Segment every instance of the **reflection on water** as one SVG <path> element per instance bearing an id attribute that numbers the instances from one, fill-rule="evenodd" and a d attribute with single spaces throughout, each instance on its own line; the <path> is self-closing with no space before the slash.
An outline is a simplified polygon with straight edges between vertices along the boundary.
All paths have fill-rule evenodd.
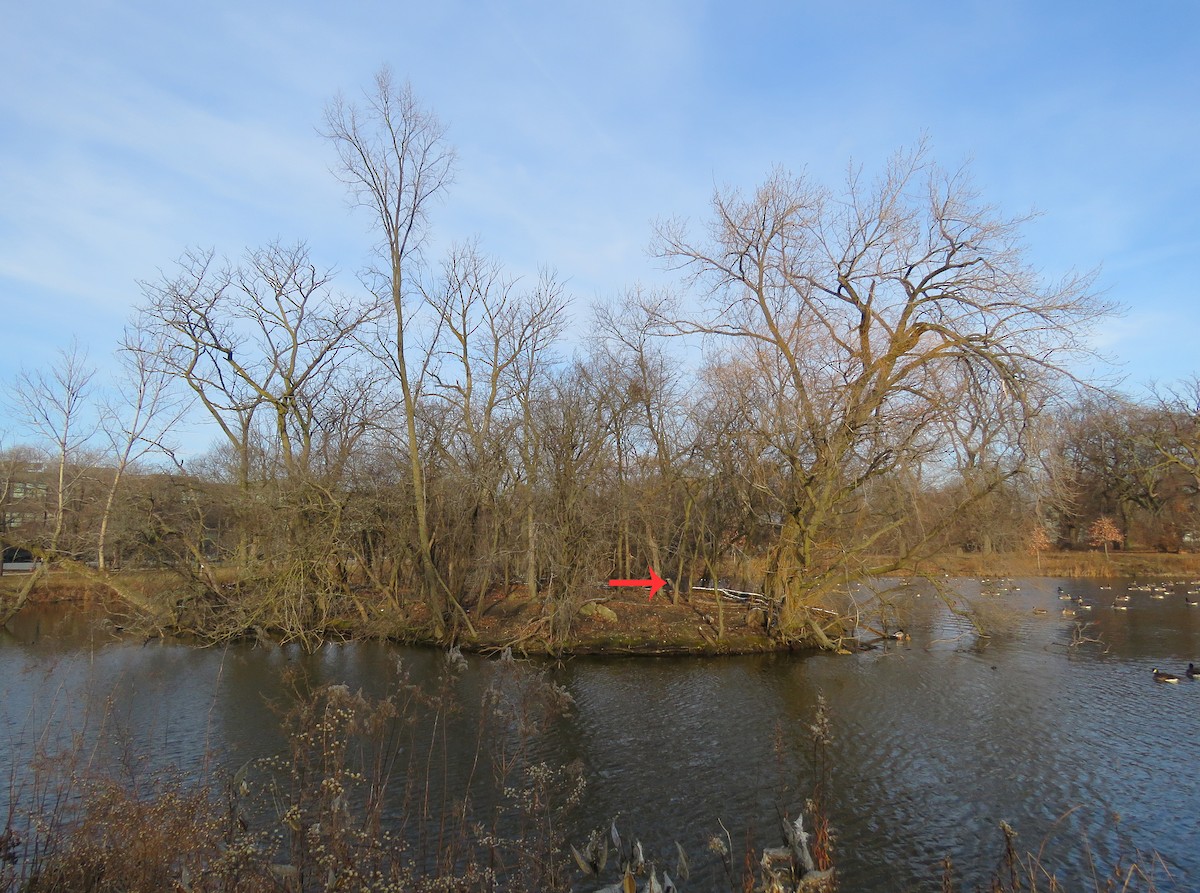
<path id="1" fill-rule="evenodd" d="M 1039 851 L 1066 882 L 1090 878 L 1084 841 L 1099 864 L 1153 849 L 1160 855 L 1159 890 L 1200 888 L 1200 796 L 1195 749 L 1200 739 L 1200 681 L 1155 685 L 1150 672 L 1156 665 L 1181 674 L 1189 661 L 1200 661 L 1200 607 L 1188 606 L 1182 586 L 1164 594 L 1135 588 L 1124 612 L 1111 605 L 1131 585 L 1125 581 L 1036 580 L 1001 585 L 957 580 L 955 592 L 979 609 L 994 635 L 981 639 L 928 588 L 895 594 L 893 623 L 905 627 L 913 639 L 851 656 L 775 656 L 721 659 L 575 659 L 550 671 L 575 699 L 576 709 L 537 744 L 540 757 L 562 765 L 578 761 L 590 781 L 576 837 L 614 817 L 641 837 L 649 853 L 669 854 L 679 839 L 701 865 L 689 889 L 717 887 L 716 866 L 705 862 L 704 843 L 721 821 L 737 835 L 749 828 L 761 842 L 774 843 L 777 805 L 794 809 L 812 778 L 810 729 L 819 692 L 830 701 L 833 733 L 833 817 L 843 889 L 900 890 L 935 887 L 942 857 L 950 855 L 971 886 L 986 879 L 1000 851 L 1000 820 L 1015 826 L 1022 851 Z M 282 747 L 270 703 L 287 701 L 286 668 L 301 667 L 312 677 L 382 694 L 396 679 L 398 657 L 416 680 L 437 675 L 443 659 L 437 652 L 372 644 L 330 646 L 311 656 L 290 648 L 195 649 L 184 645 L 120 641 L 68 611 L 46 609 L 18 618 L 0 643 L 0 772 L 19 766 L 36 734 L 113 731 L 162 763 L 190 766 L 209 759 L 231 766 Z M 481 658 L 470 657 L 471 668 L 457 682 L 466 705 L 478 704 L 485 681 Z M 467 741 L 474 719 L 459 717 Z"/>

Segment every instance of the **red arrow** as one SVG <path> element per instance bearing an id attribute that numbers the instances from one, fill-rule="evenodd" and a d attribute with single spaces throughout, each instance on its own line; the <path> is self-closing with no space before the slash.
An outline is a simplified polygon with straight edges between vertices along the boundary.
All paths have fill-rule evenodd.
<path id="1" fill-rule="evenodd" d="M 665 585 L 666 581 L 662 578 L 651 568 L 649 568 L 650 579 L 610 579 L 608 583 L 610 587 L 619 586 L 650 587 L 649 599 L 653 599 L 654 595 Z"/>

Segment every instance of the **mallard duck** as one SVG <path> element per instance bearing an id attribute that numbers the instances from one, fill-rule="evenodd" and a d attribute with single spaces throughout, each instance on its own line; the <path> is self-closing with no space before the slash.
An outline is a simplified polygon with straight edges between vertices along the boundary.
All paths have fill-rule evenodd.
<path id="1" fill-rule="evenodd" d="M 1155 682 L 1172 683 L 1178 683 L 1180 680 L 1178 676 L 1155 668 L 1153 671 L 1153 677 Z"/>
<path id="2" fill-rule="evenodd" d="M 1200 669 L 1195 668 L 1194 664 L 1189 662 L 1188 667 L 1185 673 L 1188 678 L 1193 679 L 1200 677 Z"/>

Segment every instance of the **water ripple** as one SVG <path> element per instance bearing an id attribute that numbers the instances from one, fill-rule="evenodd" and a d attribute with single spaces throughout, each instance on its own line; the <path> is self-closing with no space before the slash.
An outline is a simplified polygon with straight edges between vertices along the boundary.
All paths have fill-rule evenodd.
<path id="1" fill-rule="evenodd" d="M 1038 580 L 1008 586 L 963 584 L 960 594 L 990 620 L 985 639 L 929 593 L 897 602 L 898 617 L 913 639 L 849 657 L 787 655 L 719 660 L 573 660 L 553 674 L 575 699 L 575 710 L 534 744 L 538 758 L 562 764 L 578 761 L 590 779 L 585 804 L 573 818 L 577 837 L 617 816 L 622 829 L 641 838 L 649 855 L 672 863 L 675 839 L 693 854 L 693 890 L 726 887 L 719 860 L 705 849 L 710 835 L 728 827 L 737 851 L 745 842 L 776 843 L 776 810 L 795 810 L 811 790 L 816 776 L 810 729 L 820 694 L 830 704 L 830 799 L 844 889 L 897 891 L 936 886 L 942 857 L 951 856 L 969 889 L 986 883 L 1002 848 L 1001 820 L 1016 828 L 1018 851 L 1038 853 L 1070 887 L 1081 886 L 1095 869 L 1155 848 L 1174 879 L 1158 874 L 1159 890 L 1200 889 L 1200 783 L 1194 770 L 1194 746 L 1200 739 L 1200 682 L 1155 684 L 1150 672 L 1157 665 L 1180 674 L 1189 660 L 1200 661 L 1200 610 L 1135 589 L 1126 612 L 1110 609 L 1114 593 L 1095 582 Z M 115 697 L 122 723 L 151 743 L 159 759 L 186 764 L 214 751 L 232 759 L 278 747 L 265 701 L 286 697 L 280 674 L 286 666 L 305 661 L 314 677 L 379 692 L 394 678 L 398 654 L 417 680 L 437 675 L 440 654 L 368 644 L 326 651 L 312 659 L 280 650 L 230 649 L 227 653 L 168 647 L 50 647 L 31 632 L 17 644 L 0 642 L 0 691 L 5 703 L 0 729 L 9 759 L 52 717 L 82 719 Z M 457 684 L 469 704 L 488 682 L 480 658 L 471 658 L 472 668 Z M 1063 618 L 1057 584 L 1094 606 L 1087 616 Z M 457 720 L 466 740 L 476 720 L 466 715 Z"/>

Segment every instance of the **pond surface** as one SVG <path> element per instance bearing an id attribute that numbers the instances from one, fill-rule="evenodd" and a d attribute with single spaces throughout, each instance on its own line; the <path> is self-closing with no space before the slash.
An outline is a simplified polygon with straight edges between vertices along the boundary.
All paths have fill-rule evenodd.
<path id="1" fill-rule="evenodd" d="M 777 844 L 777 807 L 795 811 L 814 781 L 812 726 L 820 694 L 829 702 L 831 817 L 843 890 L 940 890 L 941 860 L 949 855 L 968 890 L 987 881 L 1002 851 L 1001 820 L 1017 829 L 1019 852 L 1037 852 L 1071 888 L 1092 888 L 1092 863 L 1104 872 L 1120 858 L 1152 869 L 1158 890 L 1200 890 L 1200 680 L 1155 684 L 1155 666 L 1182 676 L 1190 660 L 1200 662 L 1200 607 L 1189 606 L 1200 584 L 1182 582 L 1157 592 L 1129 581 L 1039 579 L 991 583 L 953 581 L 957 595 L 978 607 L 993 635 L 981 639 L 927 587 L 895 592 L 893 617 L 912 637 L 851 656 L 789 655 L 718 659 L 576 659 L 548 667 L 550 677 L 571 693 L 576 707 L 534 742 L 539 759 L 582 767 L 588 783 L 583 805 L 570 814 L 576 840 L 612 819 L 641 837 L 649 857 L 673 865 L 675 839 L 693 853 L 693 879 L 683 890 L 722 889 L 723 876 L 704 844 L 724 824 L 739 844 L 748 829 L 759 843 Z M 84 729 L 84 739 L 121 740 L 121 748 L 96 750 L 99 760 L 130 759 L 130 752 L 188 769 L 213 761 L 228 768 L 283 748 L 276 716 L 265 704 L 290 698 L 285 670 L 299 666 L 313 679 L 382 694 L 396 681 L 398 657 L 414 680 L 436 677 L 446 663 L 441 653 L 371 643 L 328 646 L 311 655 L 292 648 L 201 649 L 173 643 L 120 641 L 65 608 L 27 612 L 0 635 L 0 773 L 18 781 L 35 743 Z M 469 772 L 476 719 L 468 711 L 450 748 L 451 775 Z M 476 705 L 490 672 L 483 657 L 468 656 L 468 669 L 456 679 L 466 705 Z M 1059 586 L 1093 607 L 1061 600 Z M 1127 594 L 1127 610 L 1114 610 L 1113 599 Z"/>

